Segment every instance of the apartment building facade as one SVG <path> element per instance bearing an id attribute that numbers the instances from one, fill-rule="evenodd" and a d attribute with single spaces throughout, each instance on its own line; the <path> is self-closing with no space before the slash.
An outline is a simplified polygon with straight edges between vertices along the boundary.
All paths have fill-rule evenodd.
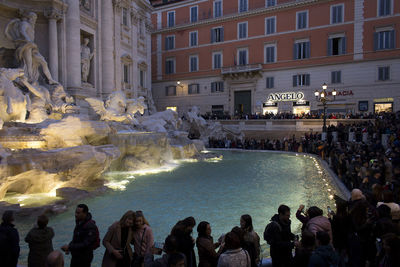
<path id="1" fill-rule="evenodd" d="M 155 27 L 152 34 L 152 92 L 158 110 L 172 108 L 182 114 L 195 105 L 199 107 L 202 114 L 243 114 L 289 112 L 298 113 L 322 110 L 322 106 L 315 96 L 315 90 L 321 91 L 322 84 L 327 84 L 329 91 L 336 90 L 335 101 L 328 102 L 328 112 L 378 112 L 384 110 L 400 110 L 400 45 L 399 37 L 400 22 L 400 2 L 393 0 L 232 0 L 201 0 L 165 1 L 153 1 L 152 23 Z"/>

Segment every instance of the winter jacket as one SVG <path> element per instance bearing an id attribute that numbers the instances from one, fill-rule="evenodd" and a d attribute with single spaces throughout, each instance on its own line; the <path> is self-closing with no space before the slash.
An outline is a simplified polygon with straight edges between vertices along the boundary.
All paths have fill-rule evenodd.
<path id="1" fill-rule="evenodd" d="M 130 243 L 133 237 L 131 228 L 129 227 L 126 244 L 123 248 L 121 245 L 121 226 L 119 220 L 110 226 L 105 236 L 104 237 L 102 242 L 106 250 L 104 253 L 102 264 L 103 267 L 114 267 L 117 265 L 117 261 L 116 257 L 112 253 L 115 248 L 115 250 L 124 251 L 129 254 L 130 262 L 132 259 L 133 253 L 131 248 Z"/>
<path id="2" fill-rule="evenodd" d="M 246 249 L 250 256 L 252 262 L 252 266 L 258 266 L 258 264 L 260 260 L 260 239 L 257 233 L 254 231 L 249 232 L 245 231 L 243 238 L 246 245 L 247 246 L 242 248 Z"/>
<path id="3" fill-rule="evenodd" d="M 0 226 L 0 261 L 2 267 L 16 267 L 17 265 L 19 255 L 20 251 L 19 240 L 19 235 L 17 229 L 15 229 L 13 224 L 2 223 Z"/>
<path id="4" fill-rule="evenodd" d="M 93 258 L 93 248 L 96 241 L 97 236 L 97 227 L 95 223 L 92 219 L 92 215 L 88 212 L 86 220 L 82 222 L 76 222 L 76 224 L 73 235 L 73 240 L 69 244 L 69 250 L 72 256 L 71 263 L 71 267 L 80 266 L 89 266 Z"/>
<path id="5" fill-rule="evenodd" d="M 244 250 L 242 248 L 238 248 L 238 249 L 231 250 L 227 250 L 227 251 L 220 255 L 220 257 L 218 261 L 218 267 L 251 267 L 251 263 L 249 254 Z"/>
<path id="6" fill-rule="evenodd" d="M 135 254 L 142 256 L 149 254 L 152 252 L 152 248 L 154 245 L 154 238 L 152 230 L 149 226 L 145 224 L 144 227 L 133 232 L 133 238 L 131 242 L 134 246 L 134 250 Z M 143 242 L 142 240 L 143 237 Z"/>
<path id="7" fill-rule="evenodd" d="M 315 217 L 310 219 L 307 224 L 305 229 L 311 232 L 312 232 L 315 236 L 317 232 L 321 231 L 326 232 L 329 234 L 330 238 L 330 243 L 332 243 L 332 231 L 331 224 L 328 218 L 327 218 L 323 216 L 317 216 Z"/>
<path id="8" fill-rule="evenodd" d="M 196 259 L 194 250 L 194 246 L 195 244 L 193 240 L 191 235 L 187 233 L 180 229 L 174 229 L 173 228 L 172 233 L 175 237 L 177 240 L 178 247 L 177 250 L 185 255 L 187 262 L 187 267 L 193 267 L 197 266 L 196 263 Z"/>
<path id="9" fill-rule="evenodd" d="M 218 259 L 219 257 L 218 253 L 216 253 L 215 248 L 216 250 L 212 237 L 198 237 L 196 241 L 196 245 L 198 249 L 199 261 L 199 267 L 213 267 L 217 266 Z"/>
<path id="10" fill-rule="evenodd" d="M 311 267 L 333 267 L 338 266 L 339 261 L 337 256 L 332 246 L 330 245 L 326 245 L 328 246 L 320 246 L 315 249 L 311 256 L 310 261 L 308 266 Z"/>
<path id="11" fill-rule="evenodd" d="M 45 266 L 47 256 L 53 251 L 53 247 L 52 240 L 54 236 L 54 232 L 52 228 L 48 227 L 42 228 L 35 227 L 31 229 L 25 238 L 25 242 L 29 243 L 28 267 L 41 267 Z"/>

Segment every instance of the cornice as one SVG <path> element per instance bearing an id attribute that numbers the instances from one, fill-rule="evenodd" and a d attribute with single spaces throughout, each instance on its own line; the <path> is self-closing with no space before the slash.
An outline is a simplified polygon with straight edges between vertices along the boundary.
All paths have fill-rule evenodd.
<path id="1" fill-rule="evenodd" d="M 81 23 L 87 26 L 88 26 L 93 29 L 96 29 L 98 24 L 97 21 L 92 18 L 88 15 L 83 13 L 81 13 L 80 18 Z"/>
<path id="2" fill-rule="evenodd" d="M 244 18 L 255 16 L 255 15 L 266 14 L 274 12 L 285 9 L 289 9 L 298 7 L 303 6 L 307 6 L 319 2 L 331 2 L 335 0 L 304 0 L 302 1 L 296 1 L 282 4 L 271 7 L 266 8 L 266 7 L 259 8 L 247 11 L 248 12 L 237 13 L 231 14 L 217 18 L 212 18 L 196 22 L 197 23 L 189 23 L 172 27 L 167 27 L 162 29 L 156 30 L 151 33 L 155 34 L 162 33 L 173 31 L 183 30 L 189 28 L 201 26 L 218 23 Z"/>

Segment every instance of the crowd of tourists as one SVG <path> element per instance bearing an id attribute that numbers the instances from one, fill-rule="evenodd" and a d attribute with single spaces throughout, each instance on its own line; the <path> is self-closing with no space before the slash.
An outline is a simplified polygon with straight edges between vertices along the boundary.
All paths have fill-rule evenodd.
<path id="1" fill-rule="evenodd" d="M 207 120 L 251 120 L 264 119 L 273 120 L 296 119 L 323 119 L 323 113 L 317 112 L 312 112 L 296 114 L 287 112 L 282 112 L 278 113 L 268 113 L 262 114 L 258 113 L 254 114 L 245 114 L 231 115 L 227 113 L 225 114 L 214 114 L 208 113 L 201 116 Z M 327 119 L 374 119 L 377 115 L 373 113 L 355 113 L 357 114 L 349 113 L 345 114 L 339 113 L 327 113 Z"/>

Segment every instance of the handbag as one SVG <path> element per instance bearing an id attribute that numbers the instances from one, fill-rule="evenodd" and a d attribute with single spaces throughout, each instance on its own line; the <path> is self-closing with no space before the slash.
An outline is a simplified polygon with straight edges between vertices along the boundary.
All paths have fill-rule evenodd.
<path id="1" fill-rule="evenodd" d="M 144 263 L 144 257 L 142 254 L 141 256 L 141 251 L 139 251 L 140 254 L 138 254 L 135 250 L 135 254 L 134 252 L 131 265 L 131 267 L 142 267 Z M 146 229 L 146 227 L 143 232 L 140 244 L 140 250 L 142 247 L 143 241 Z"/>

